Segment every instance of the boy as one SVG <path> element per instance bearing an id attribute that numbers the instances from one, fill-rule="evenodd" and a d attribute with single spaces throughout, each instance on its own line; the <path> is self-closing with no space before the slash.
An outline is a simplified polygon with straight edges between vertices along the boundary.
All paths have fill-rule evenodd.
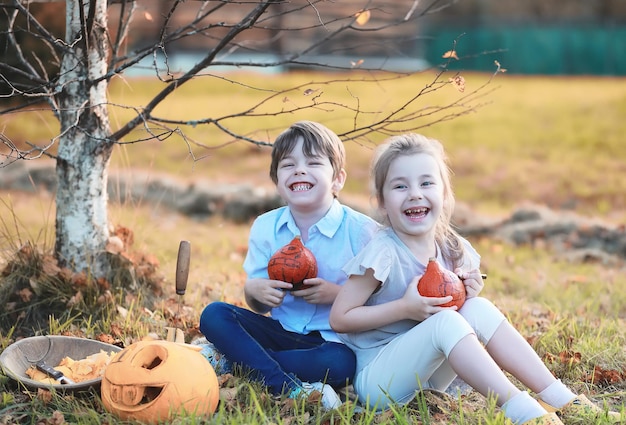
<path id="1" fill-rule="evenodd" d="M 251 378 L 262 382 L 273 394 L 286 394 L 292 398 L 318 391 L 322 393 L 322 403 L 325 409 L 337 408 L 342 403 L 332 387 L 344 386 L 352 379 L 356 366 L 354 353 L 341 342 L 329 324 L 330 307 L 346 277 L 341 269 L 369 240 L 378 227 L 374 220 L 341 204 L 336 198 L 346 180 L 344 147 L 338 136 L 321 124 L 302 120 L 294 124 L 278 136 L 273 146 L 271 157 L 270 176 L 286 206 L 267 212 L 256 219 L 250 230 L 248 252 L 243 265 L 248 277 L 244 287 L 245 298 L 250 310 L 221 302 L 210 303 L 200 317 L 200 330 L 226 358 L 250 371 Z M 293 290 L 293 284 L 268 278 L 267 265 L 271 256 L 298 235 L 316 257 L 319 276 L 304 281 L 307 289 Z M 218 359 L 219 353 L 211 353 Z"/>

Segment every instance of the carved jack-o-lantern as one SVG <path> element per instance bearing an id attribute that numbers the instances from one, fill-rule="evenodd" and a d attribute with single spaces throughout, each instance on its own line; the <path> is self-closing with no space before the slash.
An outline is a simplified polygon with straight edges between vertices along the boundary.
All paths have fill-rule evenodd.
<path id="1" fill-rule="evenodd" d="M 316 259 L 312 252 L 302 244 L 300 236 L 295 236 L 292 241 L 273 254 L 268 263 L 268 275 L 270 279 L 280 280 L 294 284 L 292 290 L 299 290 L 309 287 L 303 284 L 303 280 L 316 277 L 318 271 Z"/>
<path id="2" fill-rule="evenodd" d="M 101 394 L 104 407 L 110 412 L 125 420 L 135 420 L 147 423 L 154 423 L 168 420 L 178 413 L 211 414 L 215 411 L 219 400 L 219 386 L 216 375 L 209 362 L 192 346 L 166 341 L 140 341 L 129 346 L 115 355 L 105 370 L 101 386 Z"/>

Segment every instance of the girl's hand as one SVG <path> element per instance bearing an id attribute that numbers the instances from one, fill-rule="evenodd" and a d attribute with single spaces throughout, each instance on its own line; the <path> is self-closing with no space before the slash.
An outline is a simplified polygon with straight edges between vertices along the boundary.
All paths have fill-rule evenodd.
<path id="1" fill-rule="evenodd" d="M 409 317 L 407 318 L 417 321 L 422 321 L 442 310 L 457 310 L 456 306 L 446 307 L 442 307 L 439 305 L 452 301 L 453 297 L 452 296 L 440 297 L 425 297 L 421 295 L 417 289 L 417 283 L 419 280 L 419 276 L 411 281 L 406 290 L 403 299 Z"/>
<path id="2" fill-rule="evenodd" d="M 320 278 L 312 278 L 310 279 L 306 279 L 302 282 L 310 287 L 307 288 L 291 292 L 294 297 L 301 297 L 310 304 L 332 304 L 334 301 L 340 289 L 340 286 L 336 284 Z"/>
<path id="3" fill-rule="evenodd" d="M 285 296 L 287 290 L 291 289 L 292 285 L 286 282 L 276 280 L 257 278 L 259 279 L 250 279 L 246 281 L 244 289 L 247 303 L 255 310 L 258 311 L 268 310 L 277 307 L 281 305 Z M 266 308 L 261 307 L 266 305 Z"/>
<path id="4" fill-rule="evenodd" d="M 465 286 L 466 290 L 466 298 L 470 298 L 475 297 L 481 292 L 484 287 L 484 282 L 480 272 L 477 268 L 469 271 L 464 271 L 460 268 L 455 270 L 455 272 L 463 282 Z"/>

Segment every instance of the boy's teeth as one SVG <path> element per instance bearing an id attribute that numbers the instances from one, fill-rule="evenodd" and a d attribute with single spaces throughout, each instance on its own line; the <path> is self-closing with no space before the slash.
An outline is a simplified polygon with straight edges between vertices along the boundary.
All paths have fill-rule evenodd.
<path id="1" fill-rule="evenodd" d="M 302 183 L 303 184 L 296 184 L 292 186 L 292 190 L 295 191 L 305 191 L 310 189 L 311 185 Z"/>

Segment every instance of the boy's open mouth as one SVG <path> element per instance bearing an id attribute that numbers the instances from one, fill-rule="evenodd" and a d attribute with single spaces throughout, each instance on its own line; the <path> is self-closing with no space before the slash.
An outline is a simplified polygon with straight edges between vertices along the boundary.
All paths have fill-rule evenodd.
<path id="1" fill-rule="evenodd" d="M 291 185 L 291 190 L 295 192 L 298 192 L 310 190 L 313 186 L 312 184 L 308 183 L 299 182 Z"/>

